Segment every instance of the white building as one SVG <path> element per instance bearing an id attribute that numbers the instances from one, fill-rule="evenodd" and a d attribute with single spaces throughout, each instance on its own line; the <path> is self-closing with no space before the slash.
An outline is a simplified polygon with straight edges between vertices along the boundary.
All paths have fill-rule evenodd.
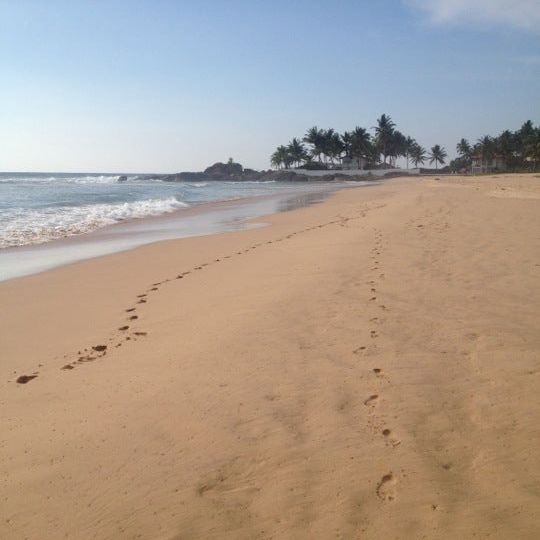
<path id="1" fill-rule="evenodd" d="M 363 170 L 367 164 L 367 160 L 361 157 L 359 158 L 352 158 L 348 156 L 344 156 L 346 157 L 341 158 L 341 168 L 345 170 L 359 170 L 357 169 Z"/>

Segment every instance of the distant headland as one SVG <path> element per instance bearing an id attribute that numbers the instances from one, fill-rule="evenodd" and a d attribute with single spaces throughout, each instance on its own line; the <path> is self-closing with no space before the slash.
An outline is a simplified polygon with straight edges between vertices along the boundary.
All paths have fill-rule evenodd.
<path id="1" fill-rule="evenodd" d="M 169 182 L 196 181 L 266 181 L 305 182 L 309 181 L 362 180 L 408 174 L 452 174 L 487 174 L 499 172 L 535 172 L 540 164 L 540 128 L 528 120 L 516 131 L 505 130 L 498 137 L 484 136 L 473 145 L 463 137 L 456 145 L 457 157 L 446 164 L 448 156 L 445 148 L 436 143 L 428 152 L 413 138 L 398 131 L 390 115 L 383 114 L 377 119 L 373 137 L 366 128 L 358 127 L 349 132 L 339 133 L 333 129 L 309 128 L 302 139 L 294 137 L 287 145 L 278 146 L 270 159 L 273 169 L 258 171 L 244 167 L 230 158 L 227 163 L 217 162 L 200 172 L 182 172 L 151 177 Z M 396 161 L 402 157 L 407 168 L 399 168 Z M 422 168 L 427 161 L 436 168 Z M 416 168 L 409 169 L 410 164 Z M 126 180 L 122 176 L 119 181 Z"/>
<path id="2" fill-rule="evenodd" d="M 341 180 L 353 180 L 364 181 L 373 176 L 388 176 L 396 174 L 396 169 L 380 165 L 377 171 L 343 170 L 339 169 L 317 170 L 312 170 L 299 168 L 295 169 L 272 169 L 259 171 L 244 167 L 230 158 L 227 163 L 219 162 L 213 164 L 201 172 L 182 172 L 165 175 L 151 175 L 152 178 L 168 182 L 193 182 L 224 181 L 239 182 L 260 181 L 301 182 L 316 181 L 327 182 Z M 414 173 L 410 171 L 402 171 L 402 173 Z"/>

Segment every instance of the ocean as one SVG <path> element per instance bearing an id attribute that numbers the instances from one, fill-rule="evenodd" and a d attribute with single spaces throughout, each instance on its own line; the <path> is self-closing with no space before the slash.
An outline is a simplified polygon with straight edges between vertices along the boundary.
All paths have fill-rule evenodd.
<path id="1" fill-rule="evenodd" d="M 248 227 L 247 220 L 268 214 L 307 205 L 319 201 L 331 192 L 348 184 L 315 182 L 235 182 L 221 181 L 199 182 L 166 182 L 143 175 L 126 175 L 126 181 L 119 181 L 119 174 L 26 173 L 0 173 L 0 280 L 26 275 L 75 261 L 131 248 L 155 241 L 183 237 L 216 233 Z M 150 219 L 161 215 L 164 219 Z"/>
<path id="2" fill-rule="evenodd" d="M 105 174 L 29 173 L 0 173 L 0 248 L 37 244 L 84 233 L 127 220 L 165 214 L 204 203 L 272 194 L 277 192 L 298 191 L 300 184 L 270 182 L 210 182 L 178 183 L 149 179 L 147 175 L 128 175 L 125 182 L 118 182 L 120 175 Z"/>

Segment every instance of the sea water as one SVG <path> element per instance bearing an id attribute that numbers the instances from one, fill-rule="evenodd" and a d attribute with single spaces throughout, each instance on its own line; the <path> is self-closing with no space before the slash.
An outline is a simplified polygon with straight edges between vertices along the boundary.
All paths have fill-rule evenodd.
<path id="1" fill-rule="evenodd" d="M 0 173 L 0 248 L 42 243 L 69 236 L 85 233 L 126 220 L 168 213 L 202 203 L 235 199 L 289 191 L 298 191 L 300 184 L 272 182 L 229 182 L 223 181 L 201 182 L 166 182 L 140 175 L 128 175 L 126 181 L 119 182 L 120 175 L 99 174 L 31 173 Z"/>
<path id="2" fill-rule="evenodd" d="M 239 182 L 221 181 L 199 182 L 165 182 L 147 175 L 126 175 L 126 180 L 121 182 L 119 174 L 23 173 L 0 173 L 0 280 L 26 275 L 78 260 L 132 248 L 155 241 L 190 236 L 210 234 L 247 227 L 247 220 L 268 214 L 311 204 L 344 185 L 318 182 Z M 226 204 L 215 205 L 220 201 L 230 201 Z M 150 219 L 154 216 L 165 216 L 161 219 Z"/>

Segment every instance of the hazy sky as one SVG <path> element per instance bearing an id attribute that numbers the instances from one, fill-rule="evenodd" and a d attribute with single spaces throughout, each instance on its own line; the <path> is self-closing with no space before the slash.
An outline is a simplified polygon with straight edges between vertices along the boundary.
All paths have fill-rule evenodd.
<path id="1" fill-rule="evenodd" d="M 0 0 L 0 171 L 65 171 L 168 172 L 199 169 L 230 156 L 249 167 L 266 168 L 273 148 L 315 125 L 343 130 L 357 126 L 372 127 L 380 113 L 389 113 L 399 128 L 426 146 L 442 143 L 453 156 L 457 140 L 463 136 L 474 140 L 483 134 L 518 128 L 526 118 L 540 124 L 540 0 L 201 0 L 181 1 Z"/>

